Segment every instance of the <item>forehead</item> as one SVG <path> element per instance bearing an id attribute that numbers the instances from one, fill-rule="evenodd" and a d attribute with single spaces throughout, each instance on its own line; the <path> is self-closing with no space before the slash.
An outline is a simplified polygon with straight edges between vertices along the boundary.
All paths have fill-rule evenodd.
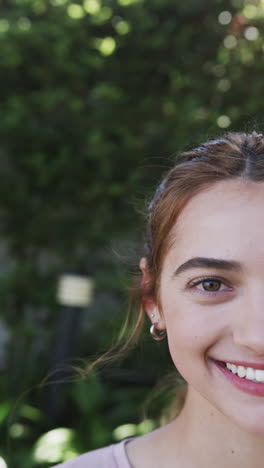
<path id="1" fill-rule="evenodd" d="M 258 255 L 261 251 L 264 257 L 264 183 L 240 180 L 219 181 L 212 186 L 203 190 L 189 201 L 180 214 L 171 232 L 172 246 L 168 254 L 173 253 L 179 260 L 186 260 L 186 256 L 210 256 L 218 258 L 237 257 L 255 251 Z"/>

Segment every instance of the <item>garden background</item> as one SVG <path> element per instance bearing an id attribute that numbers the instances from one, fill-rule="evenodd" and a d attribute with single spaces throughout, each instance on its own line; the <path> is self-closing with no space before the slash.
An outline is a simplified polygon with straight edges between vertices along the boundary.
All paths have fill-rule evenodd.
<path id="1" fill-rule="evenodd" d="M 1 303 L 0 336 L 0 468 L 44 468 L 84 452 L 151 429 L 157 422 L 159 404 L 154 405 L 146 421 L 141 423 L 143 403 L 157 381 L 171 366 L 166 345 L 152 342 L 147 327 L 141 345 L 129 357 L 83 379 L 70 366 L 86 362 L 115 342 L 127 310 L 129 290 L 143 243 L 144 212 L 155 186 L 181 150 L 190 148 L 227 130 L 263 130 L 264 22 L 264 0 L 256 0 L 89 0 L 0 0 L 0 290 Z M 64 306 L 58 299 L 58 284 L 66 273 L 88 279 L 93 285 L 93 294 L 83 307 Z"/>

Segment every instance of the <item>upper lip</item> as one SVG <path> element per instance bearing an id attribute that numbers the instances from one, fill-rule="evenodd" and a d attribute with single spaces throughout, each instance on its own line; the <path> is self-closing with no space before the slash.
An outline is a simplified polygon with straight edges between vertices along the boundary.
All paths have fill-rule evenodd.
<path id="1" fill-rule="evenodd" d="M 235 360 L 221 360 L 221 362 L 233 364 L 237 366 L 241 366 L 249 368 L 257 369 L 262 370 L 264 370 L 264 362 L 262 361 L 261 363 L 255 362 L 251 362 Z"/>

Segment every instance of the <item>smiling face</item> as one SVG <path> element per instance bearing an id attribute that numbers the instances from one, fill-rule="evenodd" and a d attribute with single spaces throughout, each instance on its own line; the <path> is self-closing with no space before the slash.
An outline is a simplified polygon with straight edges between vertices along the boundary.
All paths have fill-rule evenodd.
<path id="1" fill-rule="evenodd" d="M 166 326 L 171 356 L 178 370 L 188 383 L 189 395 L 199 395 L 205 403 L 211 405 L 241 428 L 249 432 L 264 434 L 264 389 L 262 397 L 254 392 L 244 391 L 222 372 L 214 361 L 255 363 L 264 369 L 264 183 L 257 183 L 238 180 L 219 182 L 194 197 L 183 209 L 171 233 L 173 244 L 164 260 L 160 281 L 160 298 L 163 316 L 159 327 Z M 148 310 L 149 314 L 153 313 L 153 308 L 149 305 Z"/>

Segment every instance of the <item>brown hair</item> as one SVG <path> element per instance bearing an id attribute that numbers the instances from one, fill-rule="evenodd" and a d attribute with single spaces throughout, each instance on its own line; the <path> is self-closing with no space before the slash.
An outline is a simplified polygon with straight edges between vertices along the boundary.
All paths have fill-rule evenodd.
<path id="1" fill-rule="evenodd" d="M 189 200 L 205 188 L 219 181 L 240 178 L 257 182 L 264 181 L 264 136 L 254 131 L 250 133 L 229 132 L 218 139 L 211 140 L 194 149 L 181 153 L 178 157 L 179 162 L 166 174 L 156 191 L 154 197 L 148 205 L 147 216 L 147 229 L 144 255 L 147 261 L 149 275 L 151 279 L 149 284 L 143 287 L 139 285 L 138 292 L 140 299 L 145 296 L 152 296 L 159 302 L 159 280 L 165 255 L 170 246 L 170 233 L 180 213 Z M 136 325 L 130 339 L 136 340 L 143 326 L 145 314 L 142 308 L 137 316 Z"/>
<path id="2" fill-rule="evenodd" d="M 242 133 L 230 132 L 217 139 L 211 140 L 194 149 L 184 152 L 178 156 L 179 162 L 167 173 L 158 187 L 154 196 L 147 209 L 147 229 L 144 255 L 146 259 L 150 280 L 148 284 L 142 285 L 139 279 L 135 292 L 140 305 L 133 319 L 134 309 L 131 308 L 119 338 L 119 344 L 127 334 L 127 330 L 132 330 L 117 355 L 126 351 L 137 342 L 143 328 L 145 317 L 145 313 L 142 306 L 142 301 L 144 297 L 152 296 L 159 304 L 159 282 L 164 258 L 170 246 L 170 233 L 180 213 L 189 200 L 205 188 L 219 181 L 240 178 L 253 181 L 264 181 L 264 136 L 253 131 L 252 133 Z M 113 356 L 111 352 L 102 357 L 102 361 L 109 360 Z M 133 325 L 129 322 L 132 315 Z M 181 393 L 181 402 L 184 400 Z"/>

